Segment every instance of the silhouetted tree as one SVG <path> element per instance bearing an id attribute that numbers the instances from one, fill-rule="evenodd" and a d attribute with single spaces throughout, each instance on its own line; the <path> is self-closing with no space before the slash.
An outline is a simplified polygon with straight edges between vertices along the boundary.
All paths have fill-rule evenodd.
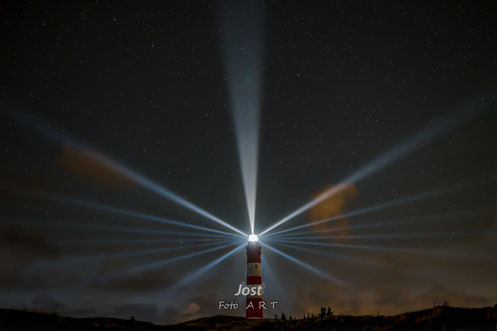
<path id="1" fill-rule="evenodd" d="M 274 317 L 275 320 L 279 319 L 278 318 L 277 314 L 275 314 Z"/>
<path id="2" fill-rule="evenodd" d="M 322 307 L 321 307 L 319 315 L 320 319 L 321 318 L 325 317 L 326 313 L 326 308 Z"/>
<path id="3" fill-rule="evenodd" d="M 286 322 L 287 319 L 284 313 L 282 311 L 281 320 L 285 320 Z"/>
<path id="4" fill-rule="evenodd" d="M 327 316 L 332 316 L 333 314 L 333 312 L 329 306 L 328 307 L 326 313 Z"/>
<path id="5" fill-rule="evenodd" d="M 135 317 L 133 316 L 131 316 L 130 319 L 131 322 L 135 322 Z"/>

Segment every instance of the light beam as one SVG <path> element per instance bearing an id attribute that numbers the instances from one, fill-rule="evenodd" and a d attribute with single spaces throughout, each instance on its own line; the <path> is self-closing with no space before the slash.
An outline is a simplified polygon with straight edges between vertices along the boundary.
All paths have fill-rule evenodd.
<path id="1" fill-rule="evenodd" d="M 177 239 L 131 239 L 109 240 L 102 239 L 80 240 L 63 240 L 55 242 L 59 245 L 68 246 L 87 246 L 110 245 L 134 245 L 153 244 L 172 243 L 195 242 L 205 242 L 218 243 L 224 240 L 229 240 L 226 237 L 222 238 L 194 238 L 182 239 L 178 237 Z"/>
<path id="2" fill-rule="evenodd" d="M 145 255 L 149 255 L 179 250 L 198 248 L 212 246 L 217 245 L 220 243 L 212 242 L 206 242 L 208 243 L 194 244 L 182 246 L 177 245 L 173 246 L 155 248 L 138 250 L 125 250 L 117 252 L 106 253 L 104 252 L 84 255 L 66 256 L 63 257 L 58 260 L 51 261 L 48 263 L 54 263 L 59 264 L 61 263 L 74 261 L 75 262 L 80 262 L 84 260 L 89 260 L 109 258 L 124 257 L 129 257 Z"/>
<path id="3" fill-rule="evenodd" d="M 480 96 L 474 99 L 471 103 L 467 103 L 462 106 L 456 111 L 428 124 L 420 131 L 410 136 L 399 145 L 389 150 L 379 157 L 371 161 L 357 171 L 348 176 L 337 185 L 324 192 L 315 198 L 289 214 L 260 233 L 261 236 L 268 232 L 285 223 L 339 192 L 348 185 L 356 183 L 384 168 L 396 161 L 406 154 L 427 143 L 441 134 L 450 130 L 462 121 L 467 112 L 468 108 L 474 110 L 476 102 L 480 106 L 485 105 L 486 99 Z"/>
<path id="4" fill-rule="evenodd" d="M 482 212 L 476 213 L 473 211 L 461 211 L 463 212 L 448 213 L 418 217 L 414 217 L 406 219 L 399 219 L 387 221 L 376 221 L 363 224 L 345 226 L 326 229 L 311 230 L 294 233 L 290 233 L 278 235 L 272 235 L 265 236 L 266 239 L 296 237 L 299 237 L 303 235 L 330 232 L 337 232 L 347 230 L 355 230 L 369 228 L 379 228 L 393 226 L 416 223 L 420 223 L 440 220 L 461 218 L 463 217 L 481 215 L 486 215 Z"/>
<path id="5" fill-rule="evenodd" d="M 393 252 L 404 253 L 427 254 L 446 256 L 461 256 L 462 252 L 456 251 L 451 252 L 438 250 L 420 249 L 398 248 L 387 247 L 383 246 L 367 245 L 345 244 L 335 243 L 326 243 L 316 242 L 300 241 L 280 239 L 276 240 L 275 238 L 274 243 L 279 242 L 291 244 L 296 245 L 309 245 L 330 247 L 341 248 L 362 249 L 367 250 L 378 251 Z"/>
<path id="6" fill-rule="evenodd" d="M 90 155 L 94 159 L 112 169 L 116 172 L 126 177 L 139 184 L 143 187 L 184 207 L 217 223 L 241 235 L 246 236 L 246 234 L 238 229 L 220 219 L 197 206 L 160 185 L 154 182 L 142 175 L 110 159 L 103 155 L 85 148 L 84 152 Z"/>
<path id="7" fill-rule="evenodd" d="M 186 284 L 190 282 L 196 278 L 200 276 L 230 256 L 241 250 L 247 244 L 243 243 L 242 244 L 213 261 L 202 267 L 189 275 L 184 277 L 177 283 L 172 287 L 166 290 L 170 291 L 178 287 Z"/>
<path id="8" fill-rule="evenodd" d="M 151 255 L 189 249 L 213 246 L 220 244 L 210 242 L 208 243 L 196 244 L 180 246 L 172 246 L 138 250 L 127 250 L 116 252 L 107 253 L 105 252 L 81 255 L 65 256 L 67 255 L 62 256 L 56 260 L 41 261 L 37 261 L 34 265 L 36 269 L 44 268 L 64 267 L 84 263 L 95 263 L 95 260 L 99 260 L 124 257 L 130 258 L 143 255 Z"/>
<path id="9" fill-rule="evenodd" d="M 228 236 L 239 236 L 232 233 L 191 224 L 184 222 L 176 221 L 152 215 L 137 212 L 107 205 L 95 202 L 71 198 L 63 196 L 46 193 L 42 194 L 39 192 L 16 189 L 15 191 L 25 194 L 29 194 L 42 199 L 45 199 L 61 203 L 65 203 L 86 208 L 102 211 L 113 214 L 117 214 L 129 217 L 148 220 L 164 224 L 172 225 L 209 232 L 217 233 Z M 244 233 L 241 237 L 247 237 Z"/>
<path id="10" fill-rule="evenodd" d="M 280 255 L 306 269 L 309 270 L 322 278 L 332 281 L 343 286 L 347 286 L 349 285 L 345 282 L 336 278 L 329 274 L 321 270 L 291 256 L 271 246 L 266 243 L 261 242 L 261 245 L 266 248 Z"/>
<path id="11" fill-rule="evenodd" d="M 376 261 L 374 261 L 348 256 L 343 255 L 326 251 L 315 249 L 300 247 L 293 245 L 282 243 L 273 243 L 275 244 L 287 248 L 309 253 L 330 257 L 360 264 L 377 265 L 384 265 L 384 263 L 380 263 Z"/>
<path id="12" fill-rule="evenodd" d="M 254 234 L 257 184 L 259 133 L 259 122 L 261 102 L 262 53 L 262 2 L 257 1 L 247 4 L 243 1 L 223 1 L 218 3 L 218 9 L 220 13 L 225 66 L 231 106 L 238 150 L 239 160 L 251 230 Z"/>
<path id="13" fill-rule="evenodd" d="M 324 219 L 298 226 L 274 232 L 271 235 L 281 234 L 321 224 L 330 222 L 344 218 L 361 215 L 382 210 L 404 204 L 409 203 L 417 202 L 424 199 L 437 197 L 441 195 L 462 189 L 476 182 L 475 180 L 459 184 L 451 185 L 438 189 L 431 190 L 386 202 L 367 207 L 354 211 Z"/>
<path id="14" fill-rule="evenodd" d="M 471 236 L 475 234 L 468 234 L 470 233 L 462 234 L 457 234 L 453 233 L 445 234 L 423 233 L 394 233 L 390 234 L 376 234 L 354 235 L 328 236 L 308 236 L 280 237 L 281 239 L 290 240 L 313 240 L 320 239 L 318 240 L 331 239 L 419 239 L 430 238 L 434 239 L 447 238 L 451 238 Z M 271 241 L 271 238 L 265 239 Z M 280 238 L 274 238 L 275 240 Z"/>
<path id="15" fill-rule="evenodd" d="M 123 273 L 134 273 L 152 269 L 158 268 L 172 263 L 190 258 L 201 255 L 228 247 L 235 245 L 235 243 L 231 243 L 219 246 L 218 246 L 204 250 L 191 253 L 171 258 L 162 261 L 151 263 L 144 265 L 131 268 Z"/>
<path id="16" fill-rule="evenodd" d="M 66 144 L 82 155 L 103 167 L 112 171 L 122 176 L 148 190 L 158 195 L 184 207 L 198 214 L 207 218 L 216 223 L 244 236 L 247 236 L 243 232 L 222 220 L 183 198 L 166 188 L 158 184 L 140 173 L 129 168 L 108 157 L 107 156 L 92 149 L 77 140 L 55 130 L 52 125 L 38 117 L 36 124 L 32 121 L 26 113 L 19 110 L 12 114 L 17 120 L 26 125 L 33 128 L 45 138 L 58 144 Z"/>

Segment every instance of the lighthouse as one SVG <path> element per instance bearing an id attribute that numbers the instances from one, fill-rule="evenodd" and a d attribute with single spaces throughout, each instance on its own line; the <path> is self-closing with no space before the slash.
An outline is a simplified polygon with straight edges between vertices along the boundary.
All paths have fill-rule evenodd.
<path id="1" fill-rule="evenodd" d="M 248 243 L 246 248 L 247 258 L 247 287 L 251 288 L 255 287 L 259 288 L 262 284 L 261 271 L 261 246 L 257 235 L 251 234 L 248 239 Z M 246 298 L 246 318 L 263 318 L 263 309 L 261 304 L 262 296 L 259 291 L 250 291 L 250 294 Z"/>

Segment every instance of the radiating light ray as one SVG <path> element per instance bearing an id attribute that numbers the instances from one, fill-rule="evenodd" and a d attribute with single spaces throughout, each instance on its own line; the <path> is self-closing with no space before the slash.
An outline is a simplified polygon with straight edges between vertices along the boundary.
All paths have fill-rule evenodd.
<path id="1" fill-rule="evenodd" d="M 262 278 L 264 281 L 264 283 L 270 283 L 270 287 L 275 289 L 274 290 L 279 293 L 277 294 L 280 295 L 284 295 L 285 293 L 282 289 L 280 285 L 280 281 L 277 279 L 276 275 L 273 271 L 268 261 L 262 253 L 261 258 L 261 268 Z"/>
<path id="2" fill-rule="evenodd" d="M 124 257 L 131 258 L 138 256 L 159 254 L 169 252 L 179 251 L 189 249 L 194 249 L 218 245 L 215 243 L 203 243 L 201 244 L 194 244 L 190 245 L 161 247 L 152 249 L 132 250 L 125 250 L 120 252 L 102 253 L 97 252 L 83 255 L 78 255 L 72 256 L 64 255 L 55 260 L 50 260 L 38 261 L 33 264 L 33 268 L 37 270 L 41 268 L 50 270 L 56 267 L 58 268 L 71 267 L 76 264 L 95 263 L 100 260 L 104 260 Z"/>
<path id="3" fill-rule="evenodd" d="M 349 214 L 342 214 L 335 216 L 331 217 L 317 221 L 311 223 L 307 223 L 302 225 L 275 232 L 268 235 L 261 235 L 262 238 L 276 237 L 284 234 L 288 232 L 292 232 L 298 230 L 308 227 L 334 221 L 339 220 L 348 216 L 353 216 Z M 313 231 L 308 231 L 311 232 Z"/>
<path id="4" fill-rule="evenodd" d="M 192 273 L 184 277 L 177 283 L 171 287 L 166 290 L 166 291 L 170 291 L 175 289 L 192 281 L 200 276 L 230 256 L 241 250 L 242 248 L 246 246 L 246 243 L 242 243 L 242 244 L 225 254 Z"/>
<path id="5" fill-rule="evenodd" d="M 291 244 L 296 245 L 309 245 L 330 247 L 341 248 L 362 249 L 366 250 L 379 251 L 389 252 L 404 253 L 427 254 L 445 256 L 461 256 L 462 253 L 459 251 L 451 251 L 435 250 L 425 249 L 395 248 L 382 246 L 368 245 L 345 244 L 335 243 L 310 242 L 308 241 L 294 241 L 290 240 L 278 239 L 273 242 L 279 242 Z"/>
<path id="6" fill-rule="evenodd" d="M 55 263 L 57 264 L 71 262 L 80 262 L 88 260 L 92 260 L 109 258 L 126 257 L 131 257 L 145 255 L 149 255 L 168 252 L 173 251 L 189 249 L 205 247 L 217 245 L 220 243 L 210 242 L 204 243 L 187 245 L 179 246 L 181 245 L 162 247 L 149 249 L 133 250 L 126 249 L 122 251 L 109 253 L 101 252 L 103 253 L 97 253 L 82 255 L 68 256 L 64 256 L 57 260 L 47 262 L 49 263 Z"/>
<path id="7" fill-rule="evenodd" d="M 47 122 L 38 117 L 35 124 L 25 112 L 17 110 L 12 115 L 21 123 L 35 129 L 39 133 L 48 140 L 60 144 L 68 144 L 72 149 L 76 150 L 87 158 L 114 172 L 124 177 L 158 195 L 174 202 L 231 230 L 245 236 L 246 234 L 229 224 L 169 190 L 136 171 L 123 165 L 101 153 L 90 148 L 86 145 L 71 137 L 65 134 L 62 134 Z"/>
<path id="8" fill-rule="evenodd" d="M 300 251 L 330 257 L 360 264 L 377 265 L 384 265 L 384 263 L 380 263 L 376 261 L 373 261 L 361 258 L 353 257 L 321 250 L 308 248 L 300 247 L 296 245 L 291 245 L 279 242 L 281 243 L 273 243 L 276 245 L 283 246 L 283 247 Z"/>
<path id="9" fill-rule="evenodd" d="M 131 268 L 128 270 L 120 273 L 135 273 L 143 271 L 157 268 L 162 267 L 169 264 L 183 260 L 201 255 L 211 252 L 219 250 L 235 245 L 237 243 L 230 243 L 199 251 L 171 258 L 161 261 L 147 264 L 136 267 Z"/>
<path id="10" fill-rule="evenodd" d="M 280 311 L 287 311 L 291 308 L 290 305 L 291 300 L 289 300 L 287 292 L 282 287 L 281 281 L 278 277 L 277 273 L 274 272 L 269 262 L 265 257 L 263 253 L 261 256 L 261 268 L 263 284 L 263 295 L 268 301 L 268 297 L 278 298 L 277 299 L 279 302 L 280 307 Z"/>
<path id="11" fill-rule="evenodd" d="M 433 239 L 448 238 L 465 237 L 472 236 L 476 235 L 467 233 L 463 234 L 447 233 L 443 234 L 425 233 L 395 233 L 391 234 L 380 234 L 358 235 L 352 235 L 330 236 L 300 236 L 279 238 L 275 238 L 275 240 L 279 239 L 292 240 L 304 240 L 337 239 L 419 239 L 431 238 Z M 271 238 L 266 238 L 266 241 L 271 241 Z"/>
<path id="12" fill-rule="evenodd" d="M 46 193 L 42 193 L 33 191 L 21 190 L 12 190 L 25 194 L 29 194 L 39 198 L 53 201 L 61 203 L 64 203 L 105 212 L 113 214 L 117 214 L 129 217 L 148 220 L 164 224 L 179 226 L 209 232 L 211 232 L 228 236 L 240 236 L 245 239 L 246 235 L 240 235 L 196 225 L 190 224 L 189 223 L 172 220 L 152 215 L 136 212 L 134 211 L 116 207 L 90 201 L 76 199 L 58 195 Z"/>
<path id="13" fill-rule="evenodd" d="M 467 182 L 447 186 L 439 189 L 435 189 L 401 198 L 386 202 L 363 208 L 362 209 L 350 212 L 313 222 L 274 232 L 269 235 L 276 235 L 298 230 L 304 228 L 335 221 L 341 219 L 365 214 L 382 210 L 404 204 L 409 203 L 417 202 L 424 199 L 433 198 L 438 198 L 438 196 L 466 188 L 471 185 L 473 185 L 478 182 L 477 180 L 465 181 Z"/>
<path id="14" fill-rule="evenodd" d="M 284 234 L 272 236 L 265 236 L 265 239 L 272 238 L 279 238 L 298 237 L 302 235 L 330 232 L 337 232 L 347 230 L 356 230 L 370 228 L 379 228 L 409 224 L 443 220 L 450 219 L 459 219 L 463 217 L 482 215 L 485 213 L 479 212 L 477 213 L 473 211 L 462 211 L 464 212 L 448 213 L 431 215 L 420 217 L 414 217 L 407 219 L 399 219 L 387 221 L 378 221 L 370 222 L 365 224 L 351 225 L 326 229 L 311 230 L 288 234 Z"/>
<path id="15" fill-rule="evenodd" d="M 118 226 L 98 224 L 94 224 L 71 222 L 63 222 L 47 221 L 43 220 L 42 226 L 50 225 L 58 227 L 62 227 L 79 229 L 83 229 L 102 231 L 114 231 L 135 233 L 139 233 L 159 235 L 166 235 L 185 236 L 213 238 L 213 239 L 220 238 L 228 238 L 228 236 L 214 235 L 199 233 L 200 234 L 194 233 L 182 232 L 176 231 L 147 229 L 137 228 L 133 226 Z M 40 224 L 40 221 L 34 221 L 31 223 Z"/>
<path id="16" fill-rule="evenodd" d="M 192 238 L 184 239 L 179 238 L 175 239 L 132 239 L 110 240 L 100 239 L 102 240 L 89 239 L 91 240 L 62 240 L 55 242 L 59 245 L 64 246 L 87 246 L 110 245 L 136 245 L 151 244 L 172 243 L 195 242 L 203 242 L 218 243 L 221 241 L 229 241 L 231 240 L 225 237 L 223 238 L 200 238 L 190 239 Z"/>
<path id="17" fill-rule="evenodd" d="M 321 277 L 334 282 L 343 286 L 349 285 L 345 282 L 321 270 L 291 256 L 271 246 L 266 243 L 261 242 L 261 245 L 266 248 L 274 252 L 299 265 Z"/>
<path id="18" fill-rule="evenodd" d="M 283 244 L 284 243 L 279 243 L 275 244 L 287 248 L 318 255 L 327 256 L 339 259 L 350 262 L 355 263 L 359 266 L 365 265 L 377 267 L 391 267 L 391 263 L 382 262 L 375 260 L 368 259 L 364 258 L 351 257 L 349 256 L 331 253 L 331 252 L 314 249 L 299 247 L 295 245 Z M 413 273 L 417 273 L 421 270 L 414 269 L 409 272 Z M 424 277 L 423 272 L 419 272 L 419 276 Z M 468 255 L 472 257 L 472 255 Z"/>
<path id="19" fill-rule="evenodd" d="M 108 231 L 128 232 L 133 233 L 139 233 L 161 235 L 170 233 L 170 231 L 158 230 L 136 228 L 132 226 L 119 226 L 99 224 L 92 224 L 75 222 L 38 220 L 23 220 L 22 223 L 32 224 L 33 226 L 38 225 L 45 227 L 46 226 L 50 226 L 66 228 L 75 229 L 85 230 Z"/>
<path id="20" fill-rule="evenodd" d="M 85 152 L 92 156 L 96 160 L 117 172 L 118 173 L 130 179 L 153 192 L 174 202 L 227 228 L 243 236 L 247 235 L 238 229 L 227 223 L 190 202 L 147 178 L 144 176 L 110 159 L 103 155 L 85 148 Z M 188 224 L 190 227 L 199 228 L 190 224 Z M 177 225 L 183 223 L 174 221 Z M 152 217 L 148 219 L 156 219 L 156 217 Z"/>
<path id="21" fill-rule="evenodd" d="M 428 124 L 421 130 L 410 136 L 399 145 L 396 146 L 377 158 L 371 161 L 361 168 L 344 179 L 337 185 L 324 192 L 315 198 L 289 214 L 260 233 L 261 236 L 292 219 L 339 192 L 349 185 L 358 182 L 391 164 L 399 159 L 406 154 L 427 143 L 441 134 L 448 131 L 462 122 L 469 109 L 474 110 L 475 104 L 481 108 L 488 102 L 485 97 L 490 91 L 485 91 L 484 97 L 479 96 L 461 106 L 455 111 L 450 114 L 444 116 L 440 119 Z"/>
<path id="22" fill-rule="evenodd" d="M 259 127 L 259 115 L 261 106 L 262 70 L 263 65 L 262 56 L 262 3 L 257 1 L 245 6 L 243 2 L 231 1 L 218 2 L 218 9 L 220 13 L 225 67 L 232 111 L 242 177 L 250 224 L 251 233 L 254 233 L 258 163 Z"/>
<path id="23" fill-rule="evenodd" d="M 119 231 L 119 232 L 142 233 L 158 235 L 174 235 L 179 236 L 188 235 L 196 237 L 196 236 L 217 243 L 224 241 L 235 240 L 237 238 L 223 236 L 219 236 L 207 234 L 195 234 L 184 232 L 166 231 L 143 229 L 137 229 L 133 227 L 123 227 L 117 226 L 96 224 L 74 223 L 75 222 L 67 223 L 48 221 L 44 220 L 42 225 L 45 226 L 49 225 L 50 226 L 72 228 L 80 230 L 96 230 L 106 233 Z M 74 241 L 72 240 L 58 241 L 59 245 L 72 244 L 96 244 L 94 245 L 103 244 L 116 244 L 120 242 L 127 244 L 128 240 L 125 239 L 121 240 L 97 240 L 78 240 Z M 161 238 L 147 239 L 139 239 L 131 240 L 132 243 L 137 243 L 143 240 L 143 243 L 160 242 L 174 242 L 174 239 L 165 239 Z M 194 242 L 193 239 L 177 239 L 176 243 L 185 242 Z M 23 221 L 23 224 L 30 223 L 39 224 L 39 221 L 29 222 Z M 202 237 L 207 236 L 207 239 Z"/>
<path id="24" fill-rule="evenodd" d="M 79 206 L 90 208 L 96 208 L 103 211 L 122 215 L 130 217 L 154 221 L 159 223 L 194 229 L 208 232 L 217 233 L 229 236 L 233 236 L 233 234 L 223 231 L 209 228 L 197 225 L 189 224 L 189 223 L 172 220 L 156 216 L 132 211 L 115 207 L 108 206 L 86 201 L 77 201 Z"/>

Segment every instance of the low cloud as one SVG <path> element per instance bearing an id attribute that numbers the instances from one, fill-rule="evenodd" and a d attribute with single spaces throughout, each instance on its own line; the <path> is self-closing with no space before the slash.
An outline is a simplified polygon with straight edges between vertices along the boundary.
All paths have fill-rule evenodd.
<path id="1" fill-rule="evenodd" d="M 323 220 L 331 218 L 338 218 L 331 222 L 327 222 L 310 226 L 311 230 L 315 231 L 316 235 L 321 236 L 345 236 L 350 234 L 348 229 L 349 225 L 348 219 L 341 217 L 344 213 L 345 208 L 349 202 L 357 196 L 358 191 L 355 185 L 341 184 L 337 192 L 318 204 L 312 207 L 309 211 L 308 223 L 311 224 Z M 316 197 L 327 191 L 332 190 L 339 186 L 328 186 L 323 189 L 314 196 Z M 321 230 L 327 230 L 333 228 L 333 232 L 321 232 Z M 332 241 L 339 242 L 344 240 L 336 238 Z"/>
<path id="2" fill-rule="evenodd" d="M 44 283 L 40 276 L 25 271 L 36 262 L 54 260 L 58 259 L 60 255 L 60 251 L 58 247 L 51 244 L 46 241 L 45 237 L 39 234 L 25 232 L 18 230 L 9 230 L 0 234 L 0 265 L 3 265 L 0 269 L 0 288 L 17 289 L 22 289 L 22 290 L 42 287 Z"/>
<path id="3" fill-rule="evenodd" d="M 128 178 L 115 171 L 99 157 L 99 155 L 94 153 L 89 150 L 77 148 L 71 145 L 64 145 L 55 162 L 62 168 L 70 172 L 73 176 L 84 180 L 105 188 L 120 188 L 134 186 L 134 183 Z"/>
<path id="4" fill-rule="evenodd" d="M 59 257 L 60 253 L 59 249 L 55 246 L 47 242 L 42 235 L 12 230 L 8 231 L 0 234 L 0 260 L 3 265 L 22 264 L 35 261 L 55 259 Z"/>

